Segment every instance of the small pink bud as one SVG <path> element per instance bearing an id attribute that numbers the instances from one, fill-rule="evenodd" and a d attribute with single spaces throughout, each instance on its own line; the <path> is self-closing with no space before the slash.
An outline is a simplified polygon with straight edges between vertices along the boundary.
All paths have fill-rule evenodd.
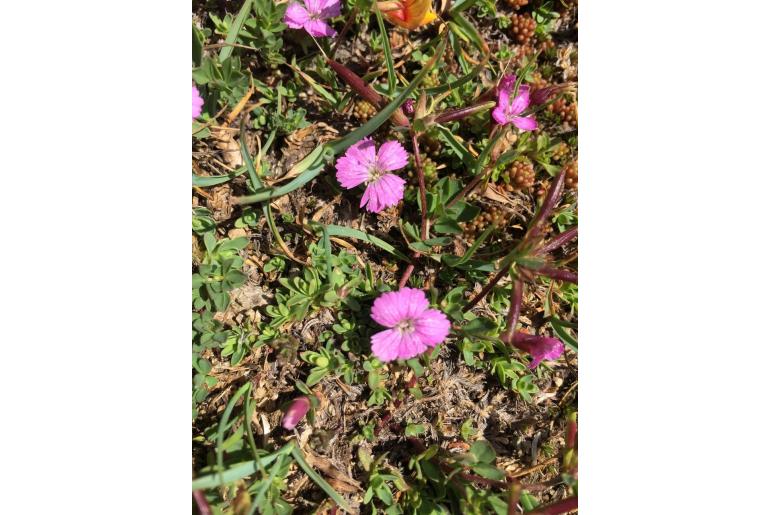
<path id="1" fill-rule="evenodd" d="M 294 429 L 299 422 L 305 417 L 310 407 L 310 401 L 306 396 L 302 396 L 293 400 L 290 406 L 286 411 L 282 420 L 282 427 L 285 429 L 290 430 Z"/>
<path id="2" fill-rule="evenodd" d="M 567 84 L 559 84 L 535 90 L 531 93 L 530 100 L 531 104 L 536 105 L 540 105 L 544 103 L 554 96 L 568 89 L 571 85 Z"/>
<path id="3" fill-rule="evenodd" d="M 407 99 L 404 103 L 402 107 L 402 111 L 403 110 L 405 114 L 410 116 L 414 114 L 416 101 L 413 99 Z"/>

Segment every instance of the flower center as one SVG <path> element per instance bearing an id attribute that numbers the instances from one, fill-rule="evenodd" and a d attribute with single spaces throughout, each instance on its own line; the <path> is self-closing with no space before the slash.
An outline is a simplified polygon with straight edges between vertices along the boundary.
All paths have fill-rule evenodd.
<path id="1" fill-rule="evenodd" d="M 413 332 L 415 328 L 415 324 L 413 319 L 408 318 L 399 322 L 395 327 L 402 334 L 408 334 Z"/>
<path id="2" fill-rule="evenodd" d="M 379 169 L 376 165 L 372 165 L 370 169 L 369 170 L 369 177 L 366 182 L 366 186 L 367 185 L 378 180 L 385 172 Z"/>

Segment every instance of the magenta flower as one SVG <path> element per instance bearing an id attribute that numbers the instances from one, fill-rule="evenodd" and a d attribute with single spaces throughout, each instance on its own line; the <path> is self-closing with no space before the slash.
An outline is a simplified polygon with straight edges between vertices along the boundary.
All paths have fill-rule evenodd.
<path id="1" fill-rule="evenodd" d="M 344 156 L 338 159 L 336 165 L 336 177 L 343 188 L 351 189 L 365 182 L 366 188 L 361 200 L 360 207 L 365 207 L 368 211 L 377 213 L 383 209 L 397 204 L 403 197 L 405 180 L 388 172 L 403 168 L 408 162 L 408 154 L 398 141 L 386 141 L 377 152 L 372 138 L 365 138 L 348 148 Z"/>
<path id="2" fill-rule="evenodd" d="M 379 324 L 389 328 L 373 335 L 371 339 L 371 348 L 373 353 L 379 360 L 386 362 L 398 359 L 410 359 L 422 353 L 429 347 L 434 347 L 446 338 L 450 330 L 450 322 L 441 311 L 429 308 L 429 302 L 422 290 L 405 287 L 397 291 L 384 293 L 374 301 L 370 316 Z"/>
<path id="3" fill-rule="evenodd" d="M 550 337 L 532 335 L 522 332 L 516 332 L 513 344 L 518 348 L 531 354 L 533 360 L 528 367 L 534 369 L 544 360 L 556 360 L 564 353 L 564 345 L 559 339 Z"/>
<path id="4" fill-rule="evenodd" d="M 290 28 L 297 29 L 304 28 L 310 35 L 315 37 L 330 36 L 336 35 L 336 32 L 323 20 L 340 15 L 340 4 L 339 0 L 304 0 L 304 5 L 297 2 L 292 2 L 288 7 L 285 13 L 284 21 Z"/>
<path id="5" fill-rule="evenodd" d="M 203 104 L 204 106 L 204 101 L 199 92 L 196 86 L 193 83 L 192 88 L 192 119 L 196 118 L 201 115 L 202 109 Z"/>
<path id="6" fill-rule="evenodd" d="M 519 116 L 530 104 L 529 86 L 523 84 L 519 88 L 518 95 L 512 100 L 510 99 L 516 80 L 515 75 L 507 75 L 501 81 L 498 87 L 498 104 L 492 112 L 493 119 L 499 124 L 504 125 L 511 123 L 521 130 L 526 131 L 535 130 L 538 126 L 537 122 L 533 116 Z"/>
<path id="7" fill-rule="evenodd" d="M 302 396 L 293 400 L 291 404 L 284 414 L 282 421 L 282 427 L 285 429 L 290 430 L 294 429 L 299 422 L 304 418 L 310 407 L 310 401 L 306 396 Z"/>

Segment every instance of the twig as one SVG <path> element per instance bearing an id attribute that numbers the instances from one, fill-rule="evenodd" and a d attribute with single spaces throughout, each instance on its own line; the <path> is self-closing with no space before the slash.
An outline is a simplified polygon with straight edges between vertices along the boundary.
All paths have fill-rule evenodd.
<path id="1" fill-rule="evenodd" d="M 508 267 L 503 267 L 477 295 L 462 309 L 462 312 L 467 312 L 473 307 L 490 292 L 495 285 L 505 276 L 508 271 Z"/>
<path id="2" fill-rule="evenodd" d="M 425 180 L 419 149 L 419 145 L 416 132 L 412 131 L 412 142 L 415 165 L 417 171 L 421 204 L 421 226 L 420 237 L 422 241 L 427 240 L 428 223 L 427 202 Z M 399 288 L 403 288 L 414 270 L 415 266 L 412 262 L 406 268 L 399 282 Z M 415 259 L 419 258 L 419 252 L 413 252 L 411 257 Z"/>
<path id="3" fill-rule="evenodd" d="M 521 308 L 523 293 L 523 284 L 520 278 L 516 278 L 513 285 L 511 295 L 511 305 L 507 319 L 506 331 L 499 338 L 504 342 L 509 343 L 513 343 L 515 328 L 517 324 Z"/>
<path id="4" fill-rule="evenodd" d="M 525 476 L 547 466 L 558 462 L 558 458 L 554 457 L 549 459 L 544 462 L 524 469 L 516 472 L 507 476 L 510 478 L 517 478 Z"/>

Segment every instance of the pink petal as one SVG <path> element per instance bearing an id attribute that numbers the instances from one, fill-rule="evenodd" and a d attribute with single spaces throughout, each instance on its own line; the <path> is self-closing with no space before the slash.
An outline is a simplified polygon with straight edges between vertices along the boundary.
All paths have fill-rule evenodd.
<path id="1" fill-rule="evenodd" d="M 390 329 L 374 334 L 371 339 L 371 345 L 372 353 L 380 360 L 384 362 L 392 361 L 396 359 L 409 359 L 417 356 L 427 350 L 427 346 L 412 334 L 404 333 L 403 335 L 398 329 Z"/>
<path id="2" fill-rule="evenodd" d="M 428 309 L 429 303 L 423 291 L 418 289 L 406 287 L 394 292 L 386 292 L 381 295 L 374 301 L 371 313 L 372 318 L 381 325 L 388 327 L 393 327 L 400 322 L 406 319 L 411 318 L 415 319 Z"/>
<path id="3" fill-rule="evenodd" d="M 378 213 L 385 208 L 395 205 L 403 198 L 405 180 L 393 174 L 386 174 L 368 185 L 361 200 L 360 205 L 370 212 Z"/>
<path id="4" fill-rule="evenodd" d="M 519 89 L 519 93 L 515 98 L 511 104 L 508 112 L 513 115 L 517 115 L 524 111 L 528 107 L 530 102 L 529 91 L 529 86 L 525 85 L 521 85 Z"/>
<path id="5" fill-rule="evenodd" d="M 507 96 L 512 92 L 516 82 L 517 78 L 515 74 L 511 74 L 509 75 L 505 75 L 501 80 L 498 86 L 498 92 L 505 92 Z"/>
<path id="6" fill-rule="evenodd" d="M 537 121 L 535 120 L 534 116 L 531 115 L 526 117 L 513 116 L 511 121 L 515 126 L 521 130 L 526 131 L 531 131 L 537 129 L 538 125 Z"/>
<path id="7" fill-rule="evenodd" d="M 451 325 L 448 319 L 444 313 L 436 309 L 428 309 L 421 314 L 416 320 L 415 325 L 415 333 L 425 345 L 433 346 L 442 342 L 448 335 L 450 331 Z"/>
<path id="8" fill-rule="evenodd" d="M 403 333 L 399 342 L 397 358 L 401 359 L 410 359 L 423 353 L 429 347 L 414 333 Z"/>
<path id="9" fill-rule="evenodd" d="M 348 156 L 344 156 L 337 160 L 336 167 L 336 178 L 343 188 L 350 189 L 363 183 L 369 178 L 370 174 L 369 170 L 363 166 L 357 161 Z"/>
<path id="10" fill-rule="evenodd" d="M 307 10 L 300 4 L 295 2 L 288 6 L 284 16 L 284 23 L 286 23 L 288 27 L 295 29 L 303 28 L 306 23 L 310 20 L 310 16 Z"/>
<path id="11" fill-rule="evenodd" d="M 339 16 L 341 13 L 340 0 L 320 0 L 320 17 L 325 18 L 329 18 Z"/>
<path id="12" fill-rule="evenodd" d="M 374 142 L 369 138 L 364 138 L 347 149 L 345 156 L 349 156 L 368 169 L 374 166 L 376 162 L 376 151 Z"/>
<path id="13" fill-rule="evenodd" d="M 511 122 L 506 115 L 505 110 L 502 106 L 498 105 L 492 112 L 492 116 L 496 123 L 500 125 L 504 125 Z"/>
<path id="14" fill-rule="evenodd" d="M 299 422 L 304 418 L 310 407 L 310 402 L 308 398 L 304 396 L 295 399 L 286 411 L 282 420 L 282 427 L 288 430 L 294 429 Z"/>
<path id="15" fill-rule="evenodd" d="M 202 109 L 203 104 L 204 106 L 204 101 L 195 85 L 192 85 L 192 118 L 194 119 L 201 115 Z"/>
<path id="16" fill-rule="evenodd" d="M 377 153 L 376 163 L 377 167 L 380 171 L 393 171 L 402 168 L 408 164 L 408 154 L 399 141 L 387 141 L 382 145 Z"/>
<path id="17" fill-rule="evenodd" d="M 388 329 L 372 335 L 371 340 L 371 349 L 373 354 L 381 361 L 386 362 L 394 360 L 398 357 L 401 338 L 400 332 L 395 329 Z"/>
<path id="18" fill-rule="evenodd" d="M 311 35 L 315 37 L 322 37 L 324 36 L 329 37 L 334 36 L 337 34 L 335 30 L 330 27 L 327 23 L 322 20 L 316 19 L 318 20 L 311 20 L 305 23 L 304 26 L 305 30 Z"/>

